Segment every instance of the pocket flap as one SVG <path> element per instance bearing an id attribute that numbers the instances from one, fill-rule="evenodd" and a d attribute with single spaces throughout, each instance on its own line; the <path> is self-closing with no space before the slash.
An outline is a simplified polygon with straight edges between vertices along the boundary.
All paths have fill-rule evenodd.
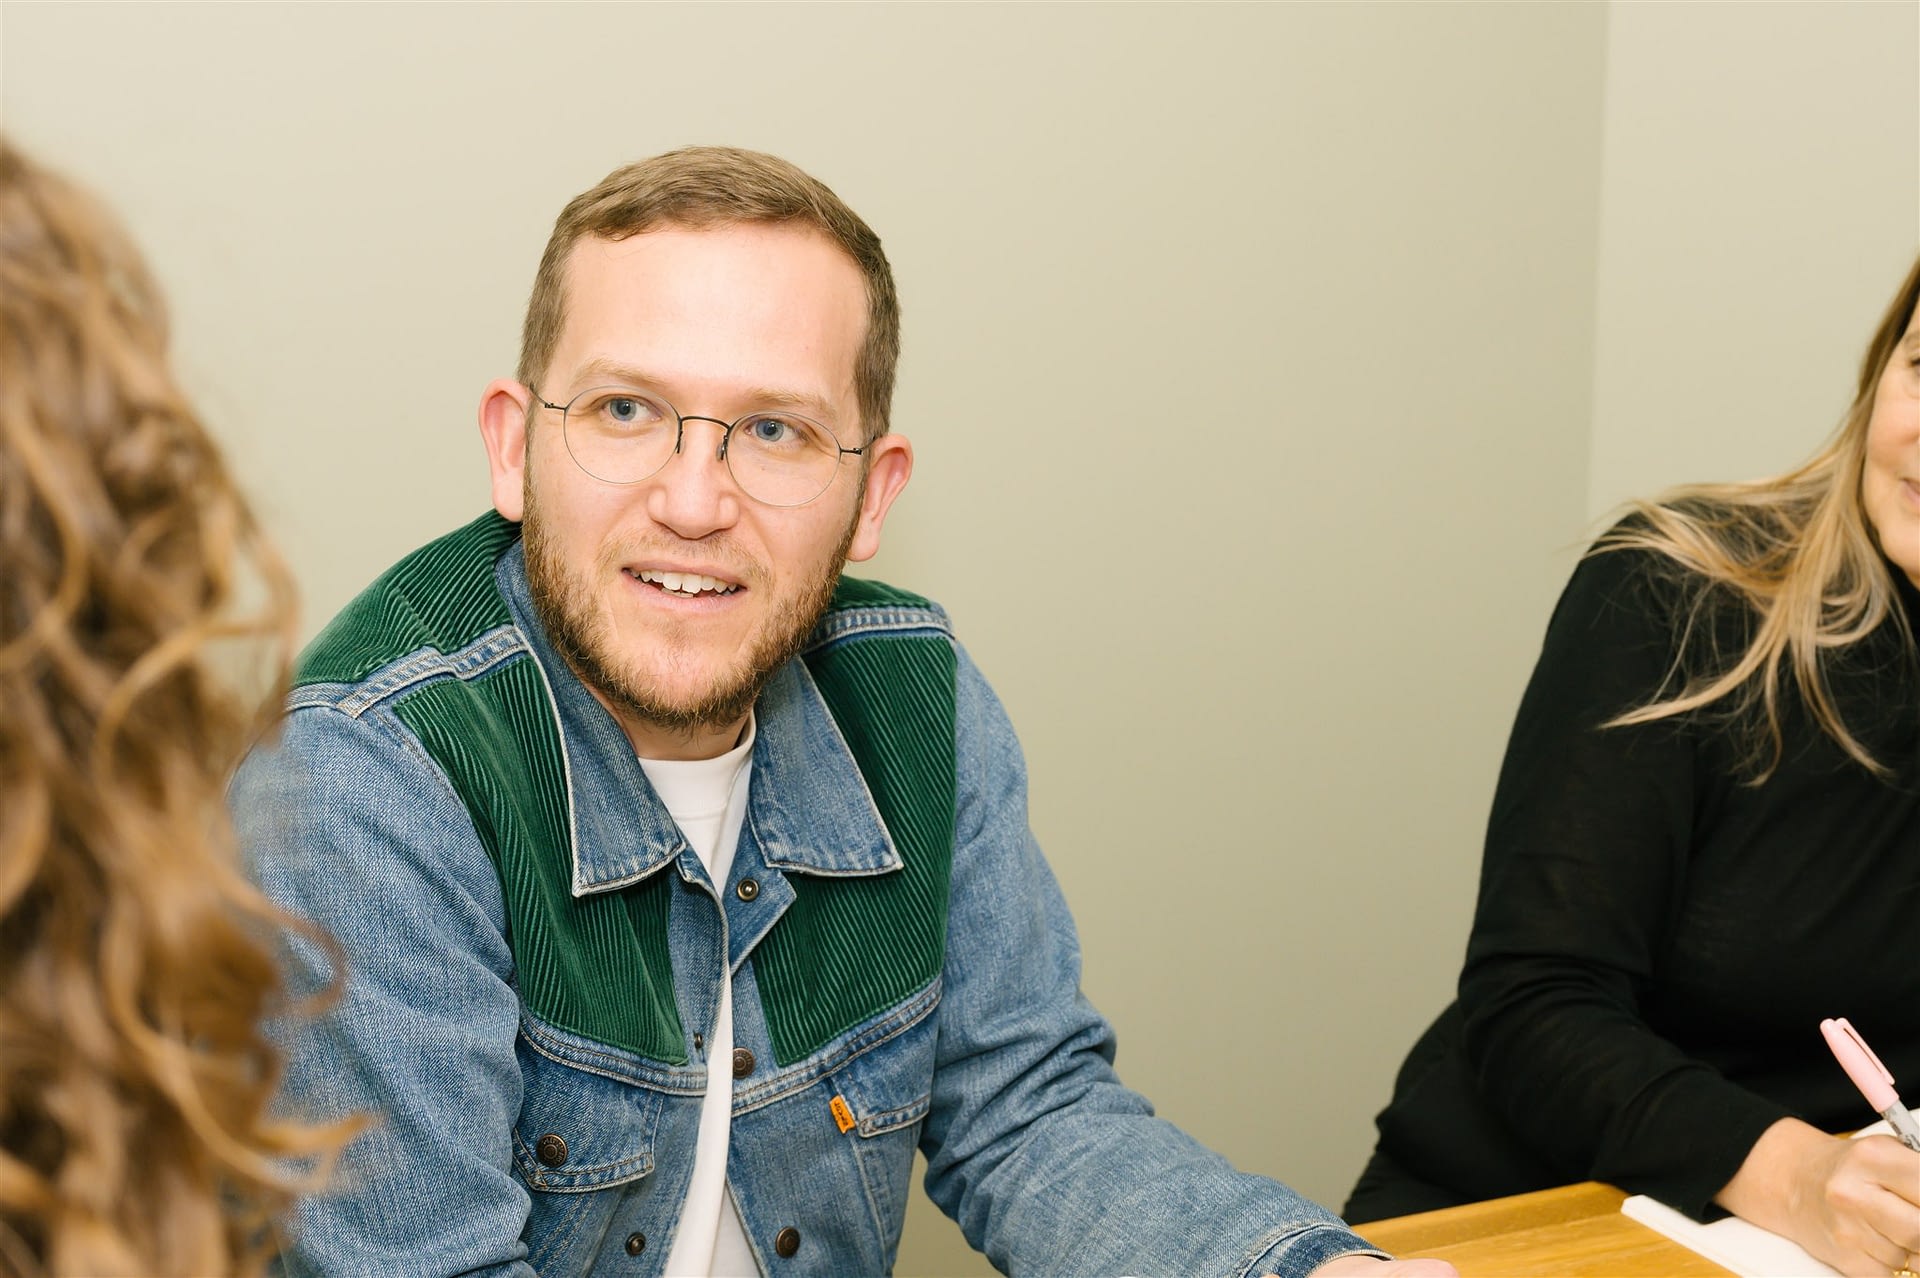
<path id="1" fill-rule="evenodd" d="M 920 1122 L 929 1112 L 937 1016 L 928 1015 L 901 1033 L 871 1047 L 833 1071 L 831 1080 L 838 1094 L 848 1101 L 859 1135 L 870 1138 Z"/>
<path id="2" fill-rule="evenodd" d="M 658 1090 L 563 1063 L 533 1047 L 523 1031 L 515 1045 L 524 1085 L 520 1114 L 512 1136 L 515 1167 L 531 1188 L 560 1192 L 594 1190 L 643 1177 L 653 1170 L 655 1139 L 664 1099 Z"/>

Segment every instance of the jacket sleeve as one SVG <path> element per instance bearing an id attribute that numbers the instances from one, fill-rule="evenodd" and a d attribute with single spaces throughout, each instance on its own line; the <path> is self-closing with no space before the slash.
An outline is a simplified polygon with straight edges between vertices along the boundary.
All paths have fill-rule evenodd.
<path id="1" fill-rule="evenodd" d="M 1618 729 L 1600 725 L 1657 695 L 1679 652 L 1684 583 L 1647 551 L 1612 551 L 1588 557 L 1577 569 L 1556 610 L 1510 738 L 1489 822 L 1477 908 L 1459 988 L 1469 1065 L 1478 1091 L 1528 1147 L 1569 1180 L 1594 1178 L 1655 1196 L 1700 1217 L 1765 1128 L 1788 1111 L 1738 1086 L 1649 1027 L 1646 1009 L 1686 888 L 1696 820 L 1712 777 L 1695 726 L 1678 718 Z"/>
<path id="2" fill-rule="evenodd" d="M 932 1107 L 922 1140 L 930 1198 L 957 1222 L 970 1243 L 1006 1273 L 1261 1274 L 1303 1275 L 1338 1254 L 1378 1253 L 1331 1214 L 1271 1179 L 1241 1173 L 1155 1114 L 1145 1098 L 1121 1085 L 1113 1069 L 1114 1032 L 1080 992 L 1078 940 L 1063 897 L 1028 827 L 1023 760 L 1011 726 L 977 670 L 962 652 L 958 676 L 956 839 Z"/>
<path id="3" fill-rule="evenodd" d="M 253 872 L 269 896 L 337 938 L 346 962 L 341 997 L 316 1018 L 287 1017 L 275 1032 L 288 1057 L 284 1105 L 294 1115 L 325 1119 L 353 1113 L 369 1114 L 375 1125 L 348 1147 L 327 1190 L 300 1202 L 282 1263 L 289 1274 L 531 1275 L 520 1234 L 531 1208 L 528 1193 L 509 1173 L 512 1128 L 523 1088 L 513 1050 L 519 1015 L 498 879 L 465 810 L 436 766 L 376 709 L 358 718 L 321 706 L 293 711 L 276 742 L 254 751 L 236 777 L 229 799 Z M 289 980 L 296 994 L 324 987 L 333 970 L 324 950 L 297 936 L 288 947 Z"/>

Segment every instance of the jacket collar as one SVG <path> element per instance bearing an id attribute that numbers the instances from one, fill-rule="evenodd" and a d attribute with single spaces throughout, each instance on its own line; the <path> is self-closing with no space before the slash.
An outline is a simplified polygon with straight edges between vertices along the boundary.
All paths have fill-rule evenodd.
<path id="1" fill-rule="evenodd" d="M 902 863 L 855 761 L 805 665 L 797 658 L 773 674 L 755 706 L 756 728 L 744 839 L 754 838 L 768 867 L 831 876 L 873 875 L 899 868 Z M 559 731 L 568 796 L 573 896 L 620 888 L 646 877 L 690 851 L 684 837 L 646 778 L 622 729 L 554 649 L 528 593 L 523 545 L 517 540 L 496 565 L 496 580 L 550 692 Z"/>

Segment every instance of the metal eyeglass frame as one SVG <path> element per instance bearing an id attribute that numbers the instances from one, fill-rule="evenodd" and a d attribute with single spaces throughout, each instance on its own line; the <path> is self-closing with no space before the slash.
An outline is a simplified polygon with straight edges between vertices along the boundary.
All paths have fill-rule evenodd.
<path id="1" fill-rule="evenodd" d="M 761 410 L 743 415 L 731 423 L 705 415 L 684 415 L 663 396 L 648 392 L 647 396 L 667 408 L 676 417 L 676 439 L 668 460 L 683 453 L 684 426 L 687 421 L 705 421 L 721 426 L 723 431 L 716 455 L 727 467 L 729 474 L 743 495 L 756 502 L 777 509 L 794 509 L 818 499 L 833 485 L 830 477 L 819 491 L 802 501 L 788 504 L 770 502 L 750 492 L 733 471 L 728 449 L 734 431 L 743 423 L 767 411 Z M 667 461 L 646 475 L 627 481 L 608 480 L 588 470 L 574 453 L 570 441 L 564 433 L 565 421 L 571 406 L 582 396 L 607 387 L 594 386 L 582 390 L 565 404 L 557 404 L 547 400 L 531 382 L 525 384 L 539 406 L 562 413 L 563 433 L 569 457 L 582 472 L 599 482 L 615 486 L 628 486 L 645 482 L 665 469 Z M 840 456 L 852 455 L 864 457 L 871 443 L 855 448 L 842 447 L 824 423 L 820 423 L 834 442 Z"/>

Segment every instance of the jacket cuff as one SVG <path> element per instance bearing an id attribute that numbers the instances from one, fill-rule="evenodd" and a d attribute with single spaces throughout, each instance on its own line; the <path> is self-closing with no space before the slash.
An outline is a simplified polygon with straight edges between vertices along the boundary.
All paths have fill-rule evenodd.
<path id="1" fill-rule="evenodd" d="M 1349 1230 L 1337 1225 L 1315 1225 L 1302 1229 L 1294 1228 L 1280 1232 L 1277 1241 L 1272 1233 L 1259 1240 L 1266 1248 L 1250 1255 L 1247 1261 L 1235 1271 L 1235 1278 L 1259 1278 L 1270 1274 L 1285 1278 L 1303 1278 L 1328 1261 L 1347 1254 L 1366 1254 L 1385 1260 L 1391 1257 Z"/>

